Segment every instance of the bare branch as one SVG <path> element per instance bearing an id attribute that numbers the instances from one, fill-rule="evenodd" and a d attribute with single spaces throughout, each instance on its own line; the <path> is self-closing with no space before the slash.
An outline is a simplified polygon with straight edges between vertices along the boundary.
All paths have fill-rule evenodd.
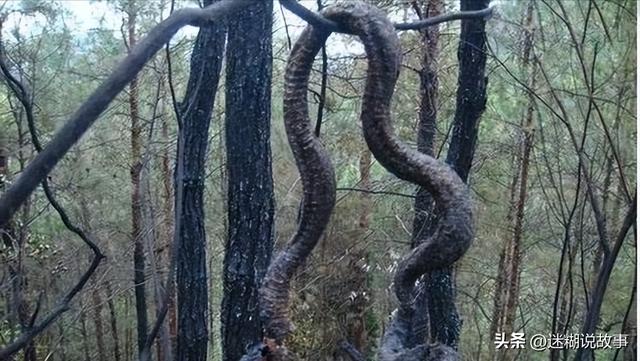
<path id="1" fill-rule="evenodd" d="M 80 138 L 119 93 L 143 67 L 148 60 L 161 48 L 165 45 L 178 30 L 186 25 L 201 26 L 211 21 L 215 21 L 252 3 L 247 0 L 225 0 L 203 9 L 195 8 L 180 9 L 152 29 L 146 37 L 132 49 L 131 53 L 121 61 L 114 71 L 89 97 L 54 136 L 52 140 L 42 152 L 38 154 L 21 175 L 0 199 L 0 225 L 4 225 L 11 217 L 17 209 L 54 167 L 66 153 Z"/>
<path id="2" fill-rule="evenodd" d="M 481 18 L 485 19 L 489 17 L 493 14 L 493 6 L 488 8 L 476 11 L 465 11 L 447 14 L 431 17 L 417 21 L 408 23 L 394 23 L 395 29 L 400 31 L 409 30 L 416 30 L 446 22 L 464 19 Z M 350 33 L 348 31 L 336 23 L 328 19 L 323 16 L 308 9 L 295 0 L 280 0 L 280 3 L 288 10 L 312 25 L 323 28 L 332 32 L 343 33 Z"/>
<path id="3" fill-rule="evenodd" d="M 66 228 L 77 235 L 93 252 L 94 256 L 89 267 L 77 282 L 60 301 L 59 306 L 47 316 L 44 320 L 37 324 L 36 323 L 41 304 L 41 295 L 38 300 L 36 308 L 32 316 L 27 330 L 14 341 L 0 351 L 0 359 L 7 358 L 29 344 L 42 331 L 61 314 L 69 308 L 69 303 L 82 289 L 97 268 L 104 256 L 94 241 L 82 230 L 71 222 L 65 210 L 55 197 L 45 176 L 42 181 L 42 185 L 46 198 L 59 215 Z M 22 82 L 12 75 L 7 64 L 3 45 L 0 40 L 0 70 L 7 84 L 24 109 L 28 127 L 32 142 L 37 152 L 42 152 L 42 146 L 38 137 L 35 122 L 35 118 L 30 93 Z"/>

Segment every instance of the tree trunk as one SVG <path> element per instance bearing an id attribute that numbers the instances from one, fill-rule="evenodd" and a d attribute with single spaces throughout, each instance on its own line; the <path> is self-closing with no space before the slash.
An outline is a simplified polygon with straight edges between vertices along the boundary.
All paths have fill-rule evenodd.
<path id="1" fill-rule="evenodd" d="M 581 330 L 581 334 L 587 334 L 594 333 L 599 320 L 600 313 L 611 274 L 623 243 L 630 228 L 635 224 L 637 208 L 637 199 L 635 194 L 633 200 L 629 205 L 622 224 L 613 244 L 613 245 L 604 259 L 594 287 L 591 292 L 590 299 L 590 307 L 585 316 L 584 323 Z M 593 358 L 593 349 L 585 349 L 579 348 L 576 353 L 574 361 L 587 361 Z"/>
<path id="2" fill-rule="evenodd" d="M 463 181 L 467 181 L 475 151 L 480 117 L 485 109 L 487 80 L 485 76 L 486 53 L 485 36 L 485 19 L 467 19 L 461 21 L 461 31 L 458 52 L 459 70 L 456 109 L 453 124 L 453 133 L 446 160 L 458 174 Z M 455 306 L 455 279 L 452 266 L 445 269 L 432 272 L 426 276 L 426 289 L 428 301 L 430 328 L 430 338 L 434 341 L 456 348 L 458 344 L 461 322 Z M 461 0 L 461 10 L 465 11 L 482 9 L 488 6 L 489 0 Z"/>
<path id="3" fill-rule="evenodd" d="M 117 318 L 114 301 L 115 295 L 112 290 L 111 285 L 109 280 L 105 280 L 104 284 L 108 299 L 107 304 L 109 312 L 110 322 L 110 329 L 113 345 L 113 353 L 115 361 L 121 361 L 120 344 L 119 340 L 117 322 Z"/>
<path id="4" fill-rule="evenodd" d="M 97 285 L 93 286 L 91 292 L 91 298 L 93 310 L 93 317 L 95 329 L 96 344 L 97 348 L 98 355 L 97 359 L 100 361 L 106 361 L 106 350 L 104 340 L 104 335 L 102 319 L 102 302 Z"/>
<path id="5" fill-rule="evenodd" d="M 422 67 L 420 71 L 420 101 L 418 117 L 417 140 L 418 151 L 434 156 L 437 125 L 438 95 L 438 72 L 439 40 L 440 34 L 439 27 L 435 26 L 421 30 L 422 46 Z M 433 200 L 431 194 L 420 186 L 417 191 L 414 207 L 414 216 L 411 245 L 412 249 L 431 234 L 430 225 L 435 223 L 432 216 L 433 206 Z M 426 289 L 425 278 L 421 278 L 418 284 L 415 305 L 416 312 L 414 313 L 411 326 L 415 345 L 424 343 L 427 339 L 429 328 L 429 316 Z M 441 15 L 444 5 L 442 0 L 424 0 L 422 6 L 416 5 L 415 9 L 420 18 Z"/>
<path id="6" fill-rule="evenodd" d="M 98 354 L 96 359 L 99 361 L 107 361 L 106 350 L 104 339 L 104 330 L 102 316 L 102 312 L 103 302 L 100 293 L 99 284 L 95 283 L 91 288 L 90 293 L 90 302 L 92 310 L 93 322 L 95 330 L 96 350 Z M 80 188 L 78 198 L 80 214 L 79 218 L 82 222 L 82 226 L 87 232 L 91 232 L 91 212 L 88 206 L 84 191 L 85 189 Z M 81 160 L 81 156 L 80 154 L 76 160 L 76 166 L 80 165 Z M 94 279 L 98 279 L 100 275 L 96 275 Z"/>
<path id="7" fill-rule="evenodd" d="M 226 115 L 225 119 L 228 181 L 228 233 L 224 262 L 224 291 L 221 309 L 223 361 L 237 361 L 243 356 L 248 345 L 258 342 L 262 339 L 262 326 L 260 320 L 258 302 L 258 291 L 270 260 L 273 246 L 273 226 L 274 204 L 270 140 L 272 47 L 272 1 L 259 2 L 236 15 L 229 27 L 226 69 Z"/>
<path id="8" fill-rule="evenodd" d="M 148 323 L 145 283 L 145 263 L 144 246 L 142 236 L 142 208 L 140 188 L 140 177 L 142 169 L 141 150 L 142 144 L 142 128 L 139 115 L 138 80 L 135 76 L 130 83 L 128 100 L 131 123 L 131 164 L 130 168 L 131 186 L 131 208 L 132 230 L 131 236 L 134 244 L 133 256 L 134 270 L 134 282 L 137 325 L 137 338 L 138 352 L 143 349 L 147 337 Z M 128 49 L 132 49 L 136 42 L 136 24 L 137 12 L 135 0 L 129 0 L 127 6 Z"/>
<path id="9" fill-rule="evenodd" d="M 511 199 L 510 212 L 507 220 L 511 229 L 508 240 L 504 243 L 497 278 L 501 281 L 497 285 L 495 293 L 494 316 L 492 323 L 492 332 L 503 332 L 509 336 L 514 330 L 514 326 L 519 294 L 520 278 L 521 244 L 523 236 L 524 213 L 527 194 L 527 187 L 531 150 L 532 152 L 535 125 L 533 120 L 535 103 L 535 98 L 531 92 L 527 92 L 527 106 L 520 124 L 522 135 L 520 145 L 520 154 L 512 184 L 515 185 Z M 533 1 L 529 1 L 522 26 L 523 48 L 521 63 L 523 74 L 529 75 L 528 84 L 529 89 L 533 89 L 535 85 L 535 69 L 531 69 L 531 59 L 533 44 Z M 499 350 L 495 349 L 494 360 L 504 361 L 517 355 L 514 351 Z"/>
<path id="10" fill-rule="evenodd" d="M 30 326 L 31 311 L 28 303 L 25 299 L 28 286 L 28 281 L 24 269 L 24 248 L 29 236 L 28 226 L 30 222 L 32 198 L 28 197 L 21 207 L 20 221 L 16 222 L 9 220 L 0 231 L 4 245 L 9 251 L 6 263 L 9 275 L 9 294 L 7 298 L 7 320 L 9 325 L 14 327 L 17 325 L 22 332 L 26 331 Z M 9 107 L 17 128 L 18 161 L 20 171 L 23 171 L 30 157 L 28 153 L 29 146 L 23 124 L 24 112 L 22 107 L 15 108 L 9 96 Z M 0 144 L 0 166 L 1 170 L 0 177 L 0 191 L 4 191 L 7 182 L 9 159 L 8 151 L 4 148 L 4 144 Z M 27 344 L 23 351 L 24 361 L 37 361 L 36 347 L 33 341 Z"/>
<path id="11" fill-rule="evenodd" d="M 171 167 L 168 149 L 168 146 L 164 146 L 161 152 L 161 164 L 162 190 L 163 214 L 163 244 L 157 252 L 159 253 L 159 267 L 170 268 L 170 261 L 172 257 L 173 229 L 174 228 L 173 221 L 174 212 L 173 205 L 173 187 Z M 177 321 L 176 304 L 175 287 L 172 294 L 169 298 L 168 312 L 169 336 L 172 348 L 175 348 L 177 333 Z M 165 115 L 160 118 L 161 124 L 161 133 L 163 144 L 169 144 L 168 124 Z"/>
<path id="12" fill-rule="evenodd" d="M 203 199 L 205 175 L 205 160 L 208 143 L 208 133 L 221 69 L 224 46 L 224 26 L 217 24 L 200 27 L 191 56 L 191 68 L 184 99 L 179 108 L 180 123 L 178 148 L 184 147 L 184 155 L 177 154 L 183 162 L 181 178 L 176 179 L 175 189 L 182 188 L 181 204 L 178 208 L 180 221 L 178 239 L 177 270 L 177 303 L 178 325 L 176 353 L 176 361 L 203 361 L 207 359 L 208 332 L 207 318 L 208 308 L 207 274 L 206 267 L 206 239 L 204 221 Z M 205 6 L 210 5 L 212 1 L 205 1 Z M 180 172 L 175 173 L 180 178 Z"/>

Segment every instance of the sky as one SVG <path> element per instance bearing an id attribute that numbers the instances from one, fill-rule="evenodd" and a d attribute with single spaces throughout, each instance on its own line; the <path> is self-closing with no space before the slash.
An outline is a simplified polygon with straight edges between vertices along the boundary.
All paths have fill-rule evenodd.
<path id="1" fill-rule="evenodd" d="M 60 0 L 55 2 L 68 11 L 68 15 L 64 16 L 64 21 L 72 33 L 74 37 L 80 39 L 86 34 L 99 27 L 109 29 L 119 35 L 123 21 L 122 13 L 115 9 L 113 5 L 106 1 L 86 0 Z M 295 40 L 306 24 L 303 20 L 285 9 L 281 9 L 279 4 L 274 1 L 274 28 L 276 37 L 285 38 L 284 23 L 285 19 L 292 40 Z M 39 33 L 46 20 L 43 15 L 29 16 L 23 16 L 14 13 L 6 21 L 3 27 L 5 33 L 16 27 L 20 28 L 20 33 L 25 36 Z M 333 37 L 328 40 L 328 51 L 330 55 L 360 54 L 363 50 L 359 44 L 348 44 Z M 174 35 L 173 42 L 184 37 L 195 37 L 198 31 L 197 27 L 187 26 Z M 21 2 L 14 0 L 0 0 L 1 4 L 6 8 L 16 7 Z M 301 4 L 316 11 L 316 0 L 301 0 Z M 195 6 L 194 2 L 177 1 L 179 7 Z"/>
<path id="2" fill-rule="evenodd" d="M 107 1 L 89 0 L 59 0 L 55 2 L 68 11 L 68 15 L 63 18 L 75 38 L 82 39 L 83 34 L 87 34 L 98 27 L 110 29 L 116 36 L 120 36 L 123 19 L 123 14 Z M 306 24 L 303 20 L 286 10 L 281 8 L 278 2 L 274 0 L 274 23 L 275 37 L 285 38 L 284 24 L 286 20 L 291 38 L 295 40 Z M 43 15 L 26 17 L 15 14 L 8 18 L 3 27 L 5 33 L 18 26 L 22 34 L 39 33 L 46 20 Z M 359 42 L 342 42 L 339 37 L 333 36 L 328 39 L 327 47 L 329 56 L 362 54 L 363 49 Z M 179 31 L 173 38 L 174 42 L 185 37 L 195 37 L 198 31 L 197 27 L 187 26 Z M 19 6 L 20 2 L 16 0 L 0 0 L 0 6 L 7 8 Z M 317 10 L 316 0 L 301 0 L 300 3 L 310 9 Z M 409 13 L 399 12 L 390 15 L 394 21 L 400 21 Z M 194 1 L 183 1 L 177 0 L 177 7 L 196 6 Z M 506 0 L 497 0 L 501 3 Z M 160 3 L 159 0 L 152 1 Z"/>
<path id="3" fill-rule="evenodd" d="M 111 5 L 104 1 L 78 0 L 63 0 L 59 2 L 73 15 L 68 24 L 74 31 L 74 33 L 81 34 L 97 27 L 102 18 L 105 26 L 119 33 L 122 22 L 122 17 Z M 291 35 L 295 37 L 303 28 L 305 22 L 285 9 L 284 14 Z M 274 1 L 274 29 L 277 29 L 277 36 L 284 36 L 283 26 L 284 27 L 283 16 L 278 3 Z M 175 36 L 178 38 L 185 36 L 196 36 L 198 29 L 197 27 L 187 26 Z M 302 0 L 300 3 L 311 9 L 315 9 L 316 4 L 315 0 Z M 182 6 L 195 6 L 194 2 L 188 2 L 182 1 Z"/>

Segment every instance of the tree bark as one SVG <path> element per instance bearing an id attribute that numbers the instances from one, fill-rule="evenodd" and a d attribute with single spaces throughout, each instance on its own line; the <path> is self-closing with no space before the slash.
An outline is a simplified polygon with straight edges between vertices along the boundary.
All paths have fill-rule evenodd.
<path id="1" fill-rule="evenodd" d="M 142 225 L 143 219 L 140 186 L 140 182 L 142 167 L 141 151 L 142 143 L 142 125 L 140 124 L 138 90 L 138 79 L 136 75 L 130 82 L 128 101 L 131 124 L 130 130 L 131 150 L 131 164 L 130 168 L 131 188 L 131 211 L 132 229 L 131 236 L 134 246 L 133 254 L 134 274 L 134 282 L 137 328 L 137 342 L 139 353 L 143 348 L 147 337 L 148 321 L 145 282 L 145 253 L 142 235 Z M 127 38 L 129 51 L 136 45 L 136 24 L 137 12 L 135 0 L 129 0 L 127 4 Z"/>
<path id="2" fill-rule="evenodd" d="M 420 71 L 420 98 L 417 133 L 417 143 L 418 151 L 433 156 L 435 147 L 437 124 L 438 96 L 438 70 L 439 40 L 440 34 L 439 27 L 435 26 L 421 30 L 422 48 L 422 67 Z M 426 239 L 431 233 L 430 225 L 434 223 L 433 212 L 433 200 L 431 194 L 424 188 L 418 186 L 414 207 L 415 214 L 413 223 L 411 244 L 412 248 L 418 246 L 420 240 Z M 412 319 L 412 328 L 415 345 L 426 342 L 429 331 L 429 316 L 425 280 L 423 276 L 418 283 L 415 304 L 415 310 Z M 443 0 L 424 0 L 413 4 L 415 9 L 421 19 L 428 17 L 441 15 L 444 5 Z"/>
<path id="3" fill-rule="evenodd" d="M 223 361 L 237 361 L 244 355 L 247 346 L 260 341 L 262 334 L 258 303 L 258 291 L 270 260 L 273 246 L 273 227 L 274 205 L 270 142 L 272 48 L 272 1 L 264 1 L 238 13 L 229 27 L 226 69 L 226 101 L 225 134 L 227 154 L 228 196 L 228 234 L 225 252 L 223 278 L 224 291 L 221 310 Z"/>
<path id="4" fill-rule="evenodd" d="M 182 187 L 182 205 L 176 208 L 181 209 L 178 242 L 177 267 L 177 304 L 178 324 L 176 354 L 176 361 L 203 361 L 207 360 L 208 330 L 207 320 L 208 308 L 208 299 L 206 261 L 206 237 L 204 223 L 203 199 L 205 175 L 205 160 L 208 143 L 208 135 L 221 68 L 224 45 L 224 26 L 219 23 L 200 27 L 191 56 L 191 69 L 184 99 L 179 108 L 179 147 L 184 147 L 182 179 L 176 179 L 175 184 L 176 194 L 179 187 Z M 205 1 L 205 6 L 210 5 L 213 1 Z"/>
<path id="5" fill-rule="evenodd" d="M 622 224 L 611 249 L 609 253 L 604 259 L 594 287 L 592 290 L 590 298 L 590 307 L 587 311 L 581 333 L 586 334 L 594 333 L 599 319 L 601 309 L 609 280 L 620 250 L 630 228 L 635 225 L 637 208 L 636 204 L 638 196 L 634 194 L 632 203 L 628 207 Z M 593 355 L 593 349 L 584 349 L 580 348 L 576 353 L 574 361 L 587 361 L 592 359 Z"/>
<path id="6" fill-rule="evenodd" d="M 173 206 L 173 186 L 171 168 L 171 162 L 169 156 L 168 146 L 164 146 L 161 152 L 162 197 L 164 218 L 163 221 L 164 226 L 163 231 L 163 243 L 158 251 L 159 255 L 159 266 L 169 268 L 172 255 L 172 245 L 174 237 L 173 230 L 174 227 L 173 222 L 174 211 Z M 177 333 L 177 321 L 176 304 L 175 287 L 169 298 L 168 315 L 169 333 L 172 349 L 175 348 Z M 161 133 L 163 144 L 169 144 L 168 123 L 166 117 L 162 116 L 160 120 L 161 122 Z"/>
<path id="7" fill-rule="evenodd" d="M 458 50 L 459 70 L 457 95 L 452 137 L 447 155 L 446 162 L 451 165 L 463 181 L 467 181 L 475 151 L 480 117 L 485 109 L 487 80 L 485 76 L 486 53 L 485 36 L 485 19 L 464 19 L 461 23 L 461 32 Z M 457 349 L 461 323 L 455 304 L 455 279 L 452 266 L 442 270 L 432 272 L 426 276 L 426 289 L 428 301 L 430 326 L 430 339 L 439 342 Z M 479 10 L 488 7 L 489 0 L 461 0 L 461 11 Z"/>

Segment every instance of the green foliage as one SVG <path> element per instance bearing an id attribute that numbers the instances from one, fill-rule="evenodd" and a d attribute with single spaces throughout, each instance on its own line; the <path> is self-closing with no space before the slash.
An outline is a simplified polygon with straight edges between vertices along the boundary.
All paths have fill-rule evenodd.
<path id="1" fill-rule="evenodd" d="M 587 306 L 585 298 L 597 274 L 597 229 L 578 169 L 578 157 L 564 122 L 570 125 L 584 145 L 584 155 L 599 198 L 608 197 L 604 208 L 612 240 L 625 212 L 621 173 L 630 191 L 636 188 L 636 103 L 635 2 L 563 1 L 567 19 L 581 44 L 579 54 L 559 10 L 536 0 L 535 64 L 547 74 L 537 73 L 535 84 L 535 139 L 526 205 L 519 304 L 516 327 L 529 335 L 550 332 L 558 272 L 565 235 L 569 238 L 570 261 L 565 261 L 562 281 L 571 273 L 569 333 L 579 333 Z M 396 179 L 374 160 L 370 166 L 370 190 L 387 193 L 369 194 L 346 189 L 363 189 L 360 159 L 364 144 L 358 119 L 366 65 L 354 38 L 333 35 L 329 47 L 329 81 L 321 137 L 335 164 L 339 190 L 333 219 L 321 244 L 294 283 L 292 314 L 297 328 L 288 343 L 305 361 L 332 358 L 339 340 L 350 335 L 349 325 L 362 321 L 367 337 L 367 355 L 373 356 L 395 303 L 390 284 L 397 263 L 409 248 L 415 187 Z M 501 247 L 511 235 L 509 187 L 516 170 L 522 137 L 521 121 L 528 98 L 524 88 L 530 75 L 521 67 L 521 20 L 526 1 L 503 1 L 488 26 L 488 102 L 480 127 L 470 184 L 476 208 L 477 234 L 472 248 L 457 267 L 458 307 L 464 321 L 460 349 L 464 359 L 486 360 L 493 351 L 493 336 L 489 332 L 494 297 L 493 293 Z M 101 291 L 103 330 L 109 352 L 114 350 L 106 301 L 113 301 L 121 354 L 133 355 L 135 334 L 130 227 L 130 149 L 126 94 L 122 94 L 50 175 L 54 191 L 76 223 L 89 231 L 108 257 L 90 283 Z M 23 11 L 10 16 L 40 19 L 27 31 L 16 26 L 3 29 L 3 41 L 12 67 L 32 88 L 39 134 L 44 144 L 127 52 L 119 29 L 109 28 L 108 17 L 123 17 L 124 2 L 109 3 L 114 8 L 93 30 L 81 34 L 66 25 L 65 19 L 75 16 L 61 2 L 25 1 L 11 5 Z M 27 235 L 22 266 L 27 281 L 23 294 L 32 310 L 42 293 L 41 316 L 51 309 L 87 266 L 89 251 L 65 227 L 39 191 L 30 198 L 29 207 L 17 216 L 18 229 Z M 147 258 L 154 257 L 160 266 L 148 275 L 147 294 L 153 295 L 153 272 L 163 280 L 167 273 L 167 239 L 171 238 L 172 221 L 165 216 L 163 157 L 167 155 L 172 179 L 175 154 L 176 123 L 167 78 L 166 56 L 160 52 L 140 74 L 139 83 L 149 186 L 147 198 L 155 218 L 147 231 L 154 235 L 156 243 L 147 245 Z M 222 264 L 226 231 L 226 190 L 225 149 L 223 139 L 224 87 L 222 83 L 209 136 L 205 201 L 207 239 L 209 246 L 211 360 L 220 360 L 218 307 L 222 296 Z M 276 196 L 277 246 L 284 244 L 295 230 L 301 191 L 299 179 L 282 124 L 282 94 L 284 66 L 289 49 L 279 20 L 274 45 L 272 128 L 273 173 Z M 36 340 L 39 354 L 53 353 L 55 359 L 83 360 L 85 347 L 95 356 L 96 332 L 91 294 L 87 288 L 73 304 L 73 308 Z M 405 57 L 393 104 L 395 132 L 407 143 L 415 145 L 420 80 L 415 70 L 420 69 L 422 37 L 415 31 L 400 34 Z M 446 153 L 456 103 L 458 23 L 441 24 L 437 148 L 441 157 Z M 598 326 L 610 334 L 619 333 L 628 307 L 636 266 L 636 242 L 629 234 L 614 267 Z M 0 137 L 10 150 L 9 184 L 35 155 L 19 105 L 6 88 L 0 100 Z M 0 346 L 15 336 L 20 327 L 11 313 L 7 265 L 17 259 L 17 252 L 4 245 L 0 249 Z M 185 32 L 171 42 L 172 81 L 178 97 L 182 97 L 194 33 Z M 140 2 L 140 36 L 166 16 L 168 3 Z M 382 1 L 393 16 L 409 18 L 413 11 L 401 3 Z M 549 359 L 548 352 L 525 351 L 528 360 Z M 621 163 L 615 161 L 603 127 L 608 129 Z M 569 228 L 564 223 L 572 204 L 579 204 Z M 311 118 L 315 124 L 317 98 L 310 92 Z M 319 91 L 320 73 L 313 72 L 311 90 Z M 592 90 L 586 84 L 579 55 L 584 58 Z M 565 107 L 568 119 L 561 114 L 554 92 Z M 369 214 L 367 227 L 360 226 L 361 214 Z M 610 359 L 610 353 L 601 352 L 596 359 Z M 590 93 L 600 114 L 589 104 Z M 294 41 L 297 29 L 289 28 Z M 156 316 L 151 302 L 149 314 Z"/>

